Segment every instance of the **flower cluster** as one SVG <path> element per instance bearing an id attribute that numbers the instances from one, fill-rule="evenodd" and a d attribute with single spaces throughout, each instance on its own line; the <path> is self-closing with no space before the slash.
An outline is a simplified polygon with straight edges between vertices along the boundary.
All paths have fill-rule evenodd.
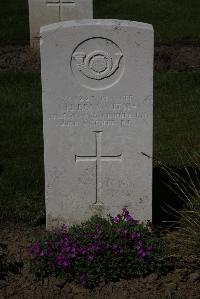
<path id="1" fill-rule="evenodd" d="M 53 274 L 59 275 L 68 274 L 74 280 L 84 286 L 93 286 L 102 281 L 117 280 L 115 279 L 132 277 L 136 275 L 147 273 L 156 267 L 156 258 L 160 253 L 160 249 L 159 240 L 147 226 L 141 224 L 131 216 L 128 210 L 124 208 L 122 213 L 114 217 L 110 217 L 108 220 L 95 216 L 85 223 L 80 226 L 75 226 L 68 228 L 64 224 L 59 231 L 51 233 L 47 238 L 36 242 L 27 249 L 32 258 L 32 264 L 36 274 L 48 275 Z"/>
<path id="2" fill-rule="evenodd" d="M 145 250 L 144 245 L 141 239 L 142 235 L 142 233 L 140 232 L 128 232 L 128 231 L 127 227 L 126 229 L 118 229 L 118 232 L 123 232 L 121 233 L 125 235 L 124 239 L 126 240 L 130 240 L 134 242 L 136 251 L 137 252 L 137 256 L 142 259 L 150 255 L 150 254 L 154 249 L 154 245 L 152 244 L 148 245 L 146 249 Z M 134 219 L 133 218 L 130 214 L 127 208 L 123 208 L 123 212 L 121 216 L 121 213 L 114 217 L 111 217 L 111 221 L 114 223 L 119 223 L 120 221 L 125 222 L 126 222 L 130 225 L 138 225 L 139 223 L 139 221 Z M 150 223 L 148 220 L 148 224 L 150 228 Z"/>
<path id="3" fill-rule="evenodd" d="M 118 223 L 120 221 L 124 221 L 130 224 L 135 224 L 135 225 L 139 223 L 138 220 L 133 219 L 133 218 L 130 214 L 127 208 L 123 208 L 123 213 L 121 214 L 116 215 L 118 216 L 112 217 L 112 216 L 110 217 L 112 222 L 114 223 Z"/>

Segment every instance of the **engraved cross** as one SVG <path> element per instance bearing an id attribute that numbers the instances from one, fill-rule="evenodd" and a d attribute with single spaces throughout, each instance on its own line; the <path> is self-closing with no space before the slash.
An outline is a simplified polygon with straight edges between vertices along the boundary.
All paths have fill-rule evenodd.
<path id="1" fill-rule="evenodd" d="M 96 199 L 95 204 L 102 204 L 101 197 L 101 189 L 102 183 L 101 178 L 102 174 L 101 165 L 102 162 L 109 162 L 116 161 L 121 162 L 122 160 L 122 154 L 121 154 L 114 156 L 103 156 L 101 152 L 101 143 L 102 131 L 93 131 L 95 132 L 96 142 L 96 155 L 94 156 L 79 156 L 75 155 L 75 162 L 96 162 Z"/>
<path id="2" fill-rule="evenodd" d="M 71 1 L 67 0 L 46 0 L 47 7 L 48 6 L 53 6 L 57 8 L 58 8 L 59 20 L 59 21 L 63 21 L 64 20 L 64 16 L 63 9 L 65 6 L 75 6 L 75 0 L 74 1 L 72 0 Z"/>

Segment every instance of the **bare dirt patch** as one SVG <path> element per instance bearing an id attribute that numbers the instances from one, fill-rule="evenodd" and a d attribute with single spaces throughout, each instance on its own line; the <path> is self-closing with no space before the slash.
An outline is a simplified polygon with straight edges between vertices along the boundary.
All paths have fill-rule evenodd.
<path id="1" fill-rule="evenodd" d="M 155 53 L 154 66 L 155 70 L 159 72 L 180 71 L 189 71 L 200 70 L 200 44 L 179 44 L 175 45 L 155 45 Z M 1 45 L 0 50 L 0 71 L 40 71 L 40 61 L 39 54 L 32 50 L 28 47 L 12 46 L 8 46 L 2 47 Z"/>
<path id="2" fill-rule="evenodd" d="M 3 47 L 0 47 L 0 71 L 36 71 L 40 70 L 40 58 L 38 54 L 30 49 L 29 47 L 11 46 L 7 46 Z"/>
<path id="3" fill-rule="evenodd" d="M 183 299 L 194 298 L 200 298 L 200 274 L 197 268 L 191 268 L 191 264 L 195 261 L 193 259 L 183 260 L 176 264 L 176 269 L 166 275 L 160 276 L 154 273 L 144 278 L 134 279 L 127 281 L 123 280 L 118 282 L 100 286 L 93 291 L 86 290 L 74 284 L 68 283 L 63 279 L 50 278 L 38 281 L 34 279 L 29 270 L 28 258 L 26 249 L 31 243 L 45 234 L 45 230 L 44 226 L 34 228 L 23 224 L 1 224 L 0 229 L 0 243 L 6 248 L 7 256 L 18 264 L 18 271 L 14 271 L 8 270 L 5 276 L 0 278 L 0 299 L 15 298 L 23 299 L 32 298 L 36 299 L 45 298 L 59 298 L 87 299 L 91 298 L 102 299 L 108 298 L 113 299 L 136 298 L 179 298 Z"/>
<path id="4" fill-rule="evenodd" d="M 160 72 L 175 71 L 189 71 L 200 70 L 200 45 L 181 45 L 177 44 L 172 46 L 166 45 L 157 45 L 155 48 L 155 53 L 154 66 L 155 70 Z"/>

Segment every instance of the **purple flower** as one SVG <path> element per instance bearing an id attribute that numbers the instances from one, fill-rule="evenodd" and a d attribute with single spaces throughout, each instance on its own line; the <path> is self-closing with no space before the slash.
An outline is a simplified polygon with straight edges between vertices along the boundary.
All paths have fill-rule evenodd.
<path id="1" fill-rule="evenodd" d="M 122 210 L 125 215 L 129 215 L 129 212 L 127 208 L 123 208 Z"/>
<path id="2" fill-rule="evenodd" d="M 82 255 L 85 255 L 87 251 L 86 248 L 82 247 L 79 249 L 79 253 Z"/>
<path id="3" fill-rule="evenodd" d="M 138 224 L 138 221 L 133 219 L 127 208 L 123 208 L 123 212 L 113 217 L 110 216 L 110 222 L 105 226 L 100 223 L 93 223 L 93 227 L 89 222 L 89 226 L 82 230 L 81 226 L 71 233 L 67 231 L 67 226 L 63 224 L 58 233 L 58 231 L 51 234 L 46 241 L 36 242 L 29 248 L 29 252 L 35 258 L 32 260 L 48 266 L 48 269 L 54 273 L 61 271 L 71 274 L 75 277 L 78 275 L 81 285 L 85 286 L 90 283 L 95 282 L 90 280 L 92 273 L 86 272 L 87 267 L 92 271 L 96 271 L 95 266 L 97 261 L 98 261 L 106 255 L 112 256 L 120 261 L 122 259 L 126 261 L 126 256 L 136 260 L 140 259 L 141 262 L 148 262 L 150 254 L 156 247 L 152 244 L 148 244 L 154 239 L 148 239 L 148 235 L 145 234 L 151 231 L 149 230 L 141 228 L 144 226 L 132 226 Z M 78 274 L 76 271 L 78 268 Z M 80 276 L 80 270 L 82 271 Z"/>
<path id="4" fill-rule="evenodd" d="M 45 256 L 45 252 L 42 250 L 40 253 L 40 257 L 41 257 Z"/>
<path id="5" fill-rule="evenodd" d="M 79 280 L 79 281 L 82 286 L 86 286 L 85 285 L 87 282 L 87 278 L 84 274 L 82 275 L 81 276 Z"/>
<path id="6" fill-rule="evenodd" d="M 123 251 L 117 244 L 113 244 L 111 247 L 112 253 L 115 255 L 117 255 L 123 252 Z"/>
<path id="7" fill-rule="evenodd" d="M 141 233 L 137 232 L 134 232 L 130 234 L 130 238 L 131 240 L 135 240 L 141 237 Z"/>
<path id="8" fill-rule="evenodd" d="M 92 261 L 94 260 L 94 256 L 90 255 L 88 256 L 87 257 L 87 261 L 91 262 Z"/>
<path id="9" fill-rule="evenodd" d="M 59 254 L 56 258 L 55 263 L 56 261 L 56 264 L 62 268 L 64 268 L 64 269 L 70 266 L 70 264 L 69 260 L 66 256 L 60 255 Z"/>
<path id="10" fill-rule="evenodd" d="M 61 227 L 61 234 L 65 234 L 66 233 L 67 225 L 65 224 L 64 223 Z"/>
<path id="11" fill-rule="evenodd" d="M 80 276 L 79 281 L 82 286 L 85 286 L 86 285 L 88 281 L 91 276 L 90 274 L 86 273 L 82 273 Z"/>
<path id="12" fill-rule="evenodd" d="M 123 208 L 123 216 L 124 220 L 130 224 L 134 224 L 134 225 L 138 224 L 138 221 L 134 219 L 133 218 L 130 214 L 127 208 Z"/>
<path id="13" fill-rule="evenodd" d="M 71 257 L 75 257 L 76 255 L 76 247 L 71 247 L 70 254 Z"/>
<path id="14" fill-rule="evenodd" d="M 113 217 L 112 218 L 112 222 L 117 223 L 119 220 L 117 216 Z"/>
<path id="15" fill-rule="evenodd" d="M 99 232 L 101 229 L 101 225 L 100 224 L 96 224 L 96 226 L 95 227 L 97 232 Z"/>
<path id="16" fill-rule="evenodd" d="M 118 249 L 118 245 L 117 244 L 113 244 L 115 245 L 112 245 L 112 249 L 114 250 Z"/>
<path id="17" fill-rule="evenodd" d="M 155 246 L 152 244 L 150 244 L 147 248 L 147 250 L 149 253 L 153 251 L 154 249 L 155 251 Z"/>
<path id="18" fill-rule="evenodd" d="M 65 269 L 69 264 L 66 262 L 68 261 L 63 261 L 62 265 Z"/>
<path id="19" fill-rule="evenodd" d="M 118 223 L 121 219 L 122 221 L 122 217 L 119 213 L 117 216 L 113 217 L 111 217 L 111 221 L 114 223 Z"/>
<path id="20" fill-rule="evenodd" d="M 37 242 L 33 244 L 33 245 L 28 248 L 28 251 L 30 254 L 37 255 L 39 256 L 41 251 L 41 248 L 39 243 L 37 240 Z"/>
<path id="21" fill-rule="evenodd" d="M 144 250 L 141 248 L 137 250 L 137 254 L 139 258 L 143 258 L 147 256 L 148 255 L 146 251 L 145 253 L 145 250 Z"/>

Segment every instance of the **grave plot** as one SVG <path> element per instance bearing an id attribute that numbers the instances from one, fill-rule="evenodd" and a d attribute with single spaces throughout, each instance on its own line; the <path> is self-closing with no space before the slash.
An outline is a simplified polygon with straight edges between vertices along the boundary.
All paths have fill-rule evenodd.
<path id="1" fill-rule="evenodd" d="M 0 229 L 0 266 L 1 270 L 0 289 L 0 298 L 14 298 L 64 298 L 68 297 L 107 298 L 146 298 L 150 295 L 154 298 L 168 297 L 195 298 L 199 296 L 199 257 L 195 255 L 199 248 L 194 242 L 193 255 L 186 250 L 185 242 L 192 240 L 198 242 L 198 231 L 185 222 L 183 227 L 185 235 L 178 236 L 171 231 L 167 236 L 167 250 L 176 268 L 165 275 L 158 275 L 154 273 L 144 278 L 125 280 L 116 283 L 110 282 L 105 286 L 90 292 L 73 284 L 66 283 L 61 279 L 50 278 L 43 281 L 35 281 L 29 272 L 26 262 L 27 254 L 26 247 L 45 234 L 44 184 L 41 93 L 40 74 L 40 57 L 34 56 L 34 52 L 29 50 L 29 31 L 28 0 L 18 0 L 17 5 L 13 5 L 13 0 L 6 0 L 0 11 L 0 70 L 4 72 L 0 74 L 1 113 L 0 180 L 0 217 L 2 221 Z M 199 153 L 199 78 L 199 17 L 198 12 L 199 2 L 191 0 L 188 7 L 188 0 L 176 1 L 171 0 L 152 1 L 125 1 L 122 6 L 121 1 L 96 0 L 94 4 L 94 18 L 113 18 L 137 20 L 153 24 L 155 31 L 156 50 L 155 55 L 155 70 L 163 73 L 155 73 L 154 98 L 154 188 L 153 206 L 155 223 L 163 224 L 166 219 L 162 211 L 163 203 L 177 204 L 178 196 L 164 186 L 168 181 L 159 168 L 162 162 L 175 169 L 181 176 L 186 169 L 198 179 L 197 172 L 193 166 L 188 167 L 187 156 Z M 49 119 L 60 131 L 57 156 L 62 155 L 64 150 L 60 153 L 64 139 L 61 132 L 78 129 L 85 130 L 83 136 L 79 136 L 73 156 L 73 166 L 82 174 L 76 188 L 85 186 L 87 191 L 87 184 L 89 178 L 92 196 L 90 197 L 92 205 L 105 204 L 104 197 L 106 189 L 110 182 L 105 180 L 106 175 L 112 176 L 112 170 L 122 168 L 126 155 L 122 141 L 127 142 L 122 135 L 108 132 L 113 123 L 111 119 L 92 118 L 91 126 L 82 126 L 84 118 L 80 120 L 82 115 L 92 115 L 91 107 L 84 96 L 84 101 L 75 105 L 69 100 L 59 107 L 58 113 Z M 102 75 L 109 74 L 116 77 L 120 70 L 117 65 L 122 66 L 125 56 L 117 55 L 111 56 L 113 63 L 108 63 L 111 59 L 104 60 L 101 52 L 89 63 L 92 73 L 83 67 L 89 56 L 76 55 L 87 50 L 74 46 L 73 60 L 68 69 L 73 67 L 74 82 L 81 85 L 83 89 L 97 93 L 107 92 L 108 86 L 104 85 L 102 91 L 98 90 L 99 86 L 90 86 L 90 80 L 103 82 Z M 44 7 L 55 11 L 58 21 L 64 17 L 64 8 L 74 10 L 74 3 L 52 2 Z M 1 263 L 2 249 L 5 243 L 6 257 L 14 257 L 23 264 L 19 274 L 6 269 L 17 264 L 10 264 L 7 258 Z M 113 129 L 124 124 L 124 115 L 116 113 Z M 50 191 L 54 189 L 57 180 L 63 179 L 63 175 L 55 170 Z M 121 54 L 123 48 L 117 40 L 115 44 L 120 48 L 113 54 Z M 112 90 L 123 81 L 123 75 L 117 84 L 110 83 Z M 60 162 L 62 168 L 69 156 L 63 156 Z M 117 104 L 115 111 L 128 109 Z M 194 223 L 196 211 L 189 211 Z M 144 158 L 150 156 L 147 151 L 141 151 Z M 70 114 L 78 116 L 76 120 L 69 119 Z M 185 176 L 186 182 L 191 182 L 194 178 Z M 81 198 L 87 200 L 87 192 Z M 81 71 L 76 69 L 77 60 Z M 73 135 L 67 140 L 72 143 Z M 131 101 L 135 107 L 134 99 L 130 97 Z M 126 193 L 128 188 L 121 186 Z M 22 222 L 18 225 L 11 221 Z M 140 121 L 137 113 L 136 122 Z M 133 179 L 138 172 L 134 172 Z M 65 63 L 62 68 L 67 68 Z"/>

